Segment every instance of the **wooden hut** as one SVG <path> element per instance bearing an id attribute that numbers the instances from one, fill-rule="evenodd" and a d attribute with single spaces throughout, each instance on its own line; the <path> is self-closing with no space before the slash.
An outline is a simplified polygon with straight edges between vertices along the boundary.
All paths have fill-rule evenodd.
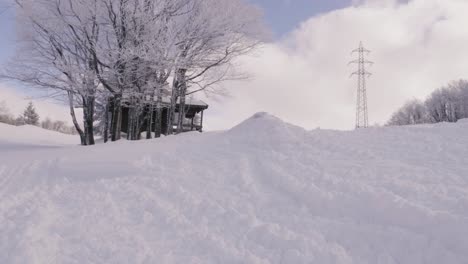
<path id="1" fill-rule="evenodd" d="M 173 131 L 176 131 L 177 127 L 178 119 L 180 108 L 180 104 L 176 103 L 175 114 L 173 119 L 173 123 L 169 124 L 168 114 L 170 106 L 170 101 L 164 97 L 160 103 L 161 115 L 158 119 L 156 104 L 154 101 L 146 100 L 142 108 L 141 116 L 146 117 L 150 116 L 152 119 L 151 125 L 152 123 L 151 131 L 156 133 L 165 134 L 169 125 L 173 126 Z M 183 121 L 183 132 L 194 131 L 203 132 L 203 115 L 205 110 L 208 109 L 208 105 L 204 102 L 200 100 L 187 99 L 185 106 L 185 117 Z M 121 132 L 128 133 L 130 128 L 131 128 L 130 119 L 132 109 L 132 105 L 130 101 L 124 99 L 122 105 Z M 148 126 L 147 119 L 142 117 L 143 123 L 139 124 L 143 131 L 147 131 Z M 149 114 L 150 110 L 154 113 Z"/>

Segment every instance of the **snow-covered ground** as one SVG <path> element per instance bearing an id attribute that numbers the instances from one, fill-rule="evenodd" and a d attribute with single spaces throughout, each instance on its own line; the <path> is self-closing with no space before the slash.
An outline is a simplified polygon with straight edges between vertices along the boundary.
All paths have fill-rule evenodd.
<path id="1" fill-rule="evenodd" d="M 23 127 L 24 132 L 0 126 L 0 263 L 272 263 L 439 264 L 468 263 L 468 122 L 411 127 L 377 128 L 348 132 L 317 130 L 309 132 L 266 114 L 257 114 L 229 131 L 203 134 L 194 133 L 141 142 L 122 142 L 91 147 L 77 147 L 70 139 L 43 134 L 30 127 Z M 20 143 L 26 139 L 17 135 L 23 133 L 39 141 L 21 145 L 13 139 L 9 129 Z M 47 145 L 45 139 L 55 148 L 35 147 Z"/>
<path id="2" fill-rule="evenodd" d="M 0 123 L 0 157 L 13 151 L 22 150 L 28 151 L 27 150 L 38 148 L 55 148 L 70 145 L 75 145 L 80 144 L 79 137 L 65 134 L 53 131 L 47 130 L 34 126 L 27 125 L 23 126 L 13 126 L 2 123 Z"/>

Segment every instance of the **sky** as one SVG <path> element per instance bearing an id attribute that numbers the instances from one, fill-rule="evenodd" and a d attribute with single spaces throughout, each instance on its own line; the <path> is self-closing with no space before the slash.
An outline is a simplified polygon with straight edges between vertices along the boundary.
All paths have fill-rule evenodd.
<path id="1" fill-rule="evenodd" d="M 0 35 L 3 37 L 0 37 L 0 63 L 2 63 L 14 53 L 15 33 L 14 21 L 14 17 L 13 10 L 7 9 L 6 0 L 0 0 Z"/>
<path id="2" fill-rule="evenodd" d="M 313 16 L 321 13 L 348 6 L 352 2 L 349 0 L 251 0 L 249 1 L 259 6 L 264 12 L 266 23 L 271 29 L 276 38 L 288 33 L 295 28 L 302 22 Z"/>
<path id="3" fill-rule="evenodd" d="M 207 130 L 228 129 L 257 112 L 264 111 L 275 115 L 286 121 L 309 129 L 320 128 L 345 130 L 354 128 L 356 92 L 356 80 L 348 77 L 355 69 L 347 63 L 355 58 L 350 53 L 362 41 L 367 48 L 373 51 L 368 58 L 376 63 L 369 70 L 374 73 L 368 82 L 369 117 L 370 124 L 384 124 L 396 109 L 410 99 L 423 99 L 434 90 L 454 80 L 468 77 L 468 32 L 463 25 L 468 25 L 468 1 L 463 0 L 269 0 L 250 0 L 264 10 L 266 24 L 270 26 L 274 36 L 271 42 L 265 44 L 252 55 L 240 58 L 237 64 L 239 69 L 251 78 L 242 81 L 222 83 L 223 88 L 229 92 L 229 96 L 204 98 L 210 106 L 205 116 Z M 9 12 L 0 16 L 0 31 L 4 38 L 0 38 L 0 61 L 13 54 L 14 32 L 13 14 Z M 3 97 L 16 106 L 27 103 L 24 97 L 32 94 L 21 89 L 16 89 L 10 84 L 0 84 L 0 102 Z M 54 107 L 41 106 L 45 115 L 53 114 L 60 117 Z M 67 118 L 68 111 L 62 111 L 63 119 Z"/>

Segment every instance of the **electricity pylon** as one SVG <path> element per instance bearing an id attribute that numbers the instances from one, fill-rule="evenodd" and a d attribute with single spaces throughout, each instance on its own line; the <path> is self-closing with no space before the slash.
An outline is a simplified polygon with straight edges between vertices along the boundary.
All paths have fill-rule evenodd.
<path id="1" fill-rule="evenodd" d="M 366 49 L 360 41 L 359 48 L 352 51 L 352 54 L 358 53 L 358 59 L 350 62 L 349 64 L 358 64 L 358 70 L 352 73 L 351 76 L 357 75 L 358 79 L 357 86 L 357 93 L 356 116 L 356 129 L 363 128 L 367 128 L 369 123 L 368 118 L 367 92 L 366 83 L 366 79 L 373 74 L 366 70 L 366 65 L 373 65 L 373 62 L 366 60 L 365 57 L 367 55 L 372 51 Z"/>

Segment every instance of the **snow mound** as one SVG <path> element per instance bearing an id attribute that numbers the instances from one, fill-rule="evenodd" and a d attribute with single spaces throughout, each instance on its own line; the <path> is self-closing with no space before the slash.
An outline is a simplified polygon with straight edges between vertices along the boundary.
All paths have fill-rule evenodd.
<path id="1" fill-rule="evenodd" d="M 54 131 L 46 130 L 39 127 L 29 125 L 19 126 L 14 126 L 2 123 L 0 123 L 0 149 L 7 149 L 11 150 L 36 147 L 54 147 L 68 145 L 75 145 L 79 144 L 78 136 L 68 135 Z"/>
<path id="2" fill-rule="evenodd" d="M 228 136 L 244 143 L 249 143 L 255 142 L 264 144 L 268 142 L 272 144 L 301 139 L 307 134 L 306 130 L 302 128 L 285 122 L 277 117 L 265 112 L 259 112 L 238 125 L 234 127 L 227 132 Z"/>
<path id="3" fill-rule="evenodd" d="M 0 263 L 273 263 L 343 263 L 414 264 L 467 263 L 468 257 L 468 123 L 446 124 L 429 128 L 407 127 L 375 128 L 349 132 L 319 130 L 310 132 L 286 123 L 271 115 L 260 112 L 227 132 L 182 135 L 141 142 L 123 142 L 92 147 L 66 147 L 33 151 L 27 149 L 11 152 L 0 150 Z"/>

